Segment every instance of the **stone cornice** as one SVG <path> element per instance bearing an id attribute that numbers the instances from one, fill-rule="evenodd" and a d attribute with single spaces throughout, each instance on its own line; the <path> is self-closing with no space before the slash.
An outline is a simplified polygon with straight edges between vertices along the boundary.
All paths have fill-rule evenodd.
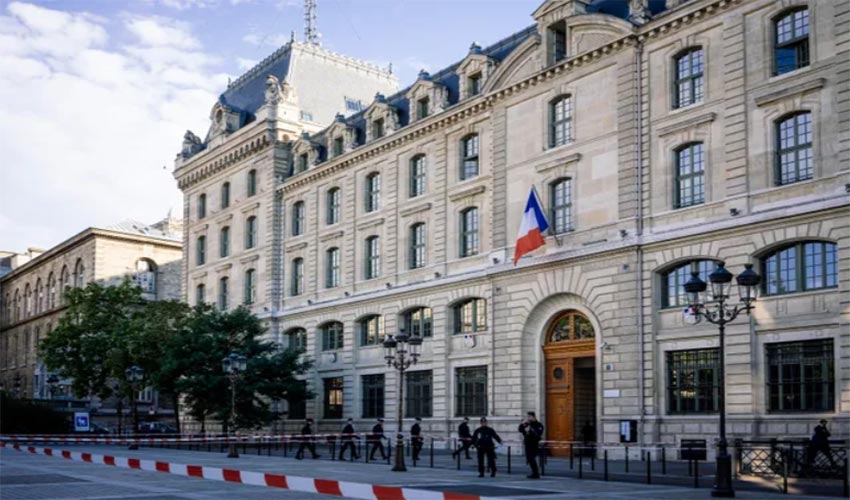
<path id="1" fill-rule="evenodd" d="M 572 163 L 579 162 L 582 156 L 580 153 L 573 153 L 563 158 L 559 158 L 555 160 L 550 161 L 536 167 L 535 169 L 537 173 L 542 173 L 548 171 L 552 169 L 560 166 L 564 166 L 568 165 Z"/>
<path id="2" fill-rule="evenodd" d="M 275 143 L 266 127 L 257 127 L 257 132 L 243 139 L 236 144 L 220 152 L 214 149 L 209 151 L 208 154 L 192 159 L 173 173 L 178 183 L 178 188 L 184 190 L 233 164 L 243 160 L 263 151 Z"/>
<path id="3" fill-rule="evenodd" d="M 431 209 L 432 205 L 429 201 L 425 203 L 420 204 L 410 207 L 406 208 L 400 211 L 401 216 L 406 217 L 418 213 L 429 210 Z"/>
<path id="4" fill-rule="evenodd" d="M 382 225 L 386 220 L 382 217 L 370 220 L 361 223 L 357 225 L 357 230 L 362 230 L 370 228 L 374 226 Z"/>
<path id="5" fill-rule="evenodd" d="M 260 257 L 258 253 L 254 253 L 254 254 L 243 257 L 240 258 L 239 261 L 241 264 L 245 264 L 250 262 L 259 260 L 259 256 Z"/>
<path id="6" fill-rule="evenodd" d="M 715 120 L 717 114 L 713 112 L 708 112 L 685 119 L 664 127 L 660 127 L 657 131 L 657 136 L 665 136 L 691 128 L 705 123 L 709 123 Z"/>
<path id="7" fill-rule="evenodd" d="M 826 78 L 816 78 L 811 80 L 796 84 L 789 87 L 785 86 L 778 90 L 775 90 L 756 96 L 754 100 L 757 106 L 763 106 L 785 98 L 793 96 L 814 90 L 820 89 L 826 85 Z"/>
<path id="8" fill-rule="evenodd" d="M 232 268 L 232 263 L 228 262 L 214 267 L 214 270 L 219 273 L 228 270 L 228 269 Z"/>
<path id="9" fill-rule="evenodd" d="M 285 247 L 285 251 L 288 253 L 295 252 L 303 249 L 307 247 L 308 247 L 309 243 L 308 241 L 305 241 Z"/>
<path id="10" fill-rule="evenodd" d="M 226 214 L 225 214 L 216 218 L 215 221 L 216 224 L 220 224 L 225 223 L 233 219 L 233 213 L 231 212 Z"/>
<path id="11" fill-rule="evenodd" d="M 342 237 L 344 235 L 344 231 L 342 230 L 337 230 L 339 231 L 335 231 L 321 235 L 319 238 L 319 242 L 324 242 Z"/>
<path id="12" fill-rule="evenodd" d="M 252 211 L 258 209 L 260 205 L 260 201 L 258 201 L 241 208 L 241 212 L 243 213 L 247 213 Z"/>
<path id="13" fill-rule="evenodd" d="M 449 195 L 449 199 L 453 202 L 466 198 L 472 197 L 476 195 L 484 193 L 486 190 L 486 186 L 482 185 L 478 185 L 458 192 L 453 193 Z"/>

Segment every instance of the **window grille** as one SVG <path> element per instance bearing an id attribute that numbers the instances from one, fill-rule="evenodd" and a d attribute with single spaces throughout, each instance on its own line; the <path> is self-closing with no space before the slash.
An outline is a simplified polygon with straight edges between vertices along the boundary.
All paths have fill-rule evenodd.
<path id="1" fill-rule="evenodd" d="M 455 395 L 455 416 L 471 416 L 486 415 L 488 411 L 487 390 L 487 366 L 480 366 L 478 367 L 470 367 L 456 368 L 455 375 L 456 380 Z"/>
<path id="2" fill-rule="evenodd" d="M 766 344 L 768 408 L 770 412 L 792 412 L 796 411 L 827 412 L 834 411 L 835 388 L 834 355 L 833 339 L 820 339 L 816 340 Z"/>
<path id="3" fill-rule="evenodd" d="M 719 382 L 720 358 L 719 348 L 676 351 L 667 352 L 667 405 L 669 414 L 708 413 L 717 413 L 719 405 L 720 380 Z"/>

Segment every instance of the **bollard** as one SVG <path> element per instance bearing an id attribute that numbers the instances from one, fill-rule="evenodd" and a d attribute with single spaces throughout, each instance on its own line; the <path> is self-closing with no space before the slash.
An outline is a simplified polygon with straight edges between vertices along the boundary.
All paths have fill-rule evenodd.
<path id="1" fill-rule="evenodd" d="M 591 446 L 590 448 L 591 454 L 591 470 L 595 472 L 595 455 L 596 457 L 595 450 L 595 446 Z"/>
<path id="2" fill-rule="evenodd" d="M 784 458 L 783 463 L 783 493 L 787 494 L 788 492 L 788 457 L 787 454 Z"/>
<path id="3" fill-rule="evenodd" d="M 609 480 L 608 463 L 608 450 L 606 449 L 604 450 L 603 451 L 604 477 L 604 481 L 608 481 Z"/>
<path id="4" fill-rule="evenodd" d="M 625 446 L 625 472 L 628 473 L 629 471 L 629 451 L 628 446 Z"/>
<path id="5" fill-rule="evenodd" d="M 461 460 L 460 453 L 457 453 L 456 462 L 456 469 L 459 470 L 461 469 Z"/>
<path id="6" fill-rule="evenodd" d="M 507 471 L 510 476 L 511 473 L 511 447 L 512 446 L 508 445 L 507 450 Z"/>
<path id="7" fill-rule="evenodd" d="M 578 473 L 578 478 L 581 479 L 583 478 L 583 454 L 579 454 Z"/>
<path id="8" fill-rule="evenodd" d="M 434 438 L 431 438 L 430 447 L 430 467 L 434 469 Z"/>
<path id="9" fill-rule="evenodd" d="M 570 469 L 571 471 L 574 467 L 574 449 L 573 444 L 571 441 L 569 444 L 570 465 Z"/>
<path id="10" fill-rule="evenodd" d="M 666 475 L 666 448 L 662 446 L 661 449 L 661 453 L 662 473 L 664 475 Z"/>
<path id="11" fill-rule="evenodd" d="M 257 443 L 257 455 L 260 456 L 262 451 L 262 440 L 258 440 Z"/>
<path id="12" fill-rule="evenodd" d="M 387 456 L 387 464 L 391 464 L 392 450 L 392 441 L 388 439 Z"/>
<path id="13" fill-rule="evenodd" d="M 693 475 L 693 471 L 692 460 L 689 459 L 688 462 L 688 475 L 689 477 Z"/>
<path id="14" fill-rule="evenodd" d="M 285 438 L 283 443 L 284 445 L 283 450 L 284 448 L 284 457 L 287 457 L 288 455 L 288 446 L 289 440 Z"/>
<path id="15" fill-rule="evenodd" d="M 411 438 L 410 441 L 409 449 L 410 449 L 408 453 L 411 454 L 413 465 L 415 468 L 417 465 L 417 457 L 413 454 L 412 450 L 413 446 L 413 438 Z"/>
<path id="16" fill-rule="evenodd" d="M 694 488 L 698 488 L 699 486 L 699 460 L 695 460 L 693 461 L 694 465 Z"/>
<path id="17" fill-rule="evenodd" d="M 336 460 L 336 456 L 335 449 L 336 442 L 335 440 L 330 442 L 329 446 L 330 448 L 331 460 L 334 461 Z"/>
<path id="18" fill-rule="evenodd" d="M 647 484 L 651 484 L 652 482 L 651 471 L 652 471 L 651 462 L 651 451 L 647 450 L 646 453 L 646 476 Z"/>
<path id="19" fill-rule="evenodd" d="M 844 497 L 850 497 L 850 458 L 845 454 L 844 462 L 843 485 L 843 493 Z"/>
<path id="20" fill-rule="evenodd" d="M 213 443 L 209 442 L 207 444 L 207 452 L 211 452 L 212 450 L 212 444 Z"/>
<path id="21" fill-rule="evenodd" d="M 546 449 L 546 445 L 544 444 L 542 452 L 540 455 L 540 472 L 541 476 L 545 475 L 545 466 L 547 462 L 546 460 L 546 456 L 547 452 Z"/>

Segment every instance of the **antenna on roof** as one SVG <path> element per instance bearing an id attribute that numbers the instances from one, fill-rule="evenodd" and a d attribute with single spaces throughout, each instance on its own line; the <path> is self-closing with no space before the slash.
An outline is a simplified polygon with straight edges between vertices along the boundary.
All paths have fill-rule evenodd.
<path id="1" fill-rule="evenodd" d="M 320 36 L 317 27 L 317 16 L 316 14 L 317 0 L 305 0 L 305 24 L 304 33 L 306 42 L 311 44 L 318 45 Z"/>

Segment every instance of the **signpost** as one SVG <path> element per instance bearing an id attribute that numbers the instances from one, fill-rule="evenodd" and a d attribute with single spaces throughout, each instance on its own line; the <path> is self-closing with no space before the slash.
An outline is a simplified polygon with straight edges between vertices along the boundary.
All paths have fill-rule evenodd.
<path id="1" fill-rule="evenodd" d="M 75 432 L 90 432 L 90 420 L 88 412 L 74 412 L 74 428 Z"/>

